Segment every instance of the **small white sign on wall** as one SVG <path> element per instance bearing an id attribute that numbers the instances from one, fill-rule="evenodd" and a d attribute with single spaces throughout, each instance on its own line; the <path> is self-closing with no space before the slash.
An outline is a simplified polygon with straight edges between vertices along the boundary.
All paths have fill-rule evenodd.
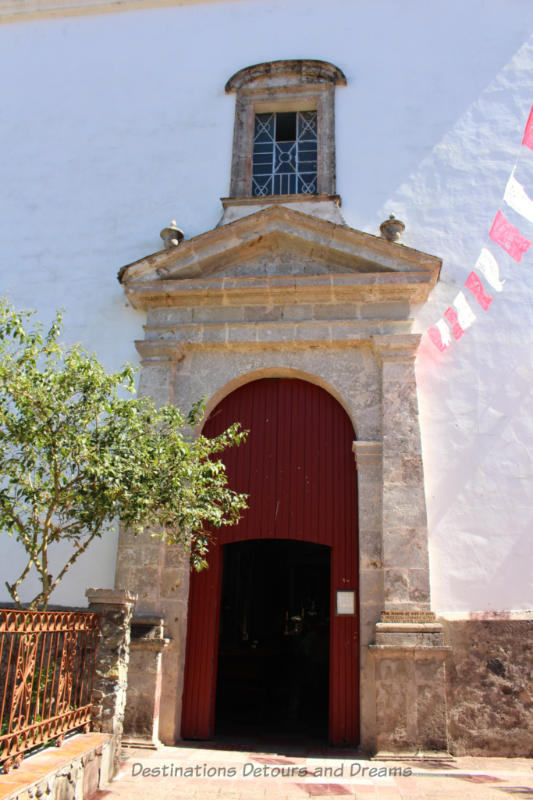
<path id="1" fill-rule="evenodd" d="M 355 615 L 355 591 L 338 590 L 336 593 L 336 615 Z"/>

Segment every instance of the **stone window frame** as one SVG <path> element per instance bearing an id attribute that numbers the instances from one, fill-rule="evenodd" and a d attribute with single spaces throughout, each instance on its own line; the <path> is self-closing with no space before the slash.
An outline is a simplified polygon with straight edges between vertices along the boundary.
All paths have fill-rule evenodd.
<path id="1" fill-rule="evenodd" d="M 334 195 L 336 187 L 335 152 L 335 85 L 346 85 L 346 78 L 339 68 L 328 62 L 313 60 L 284 60 L 253 65 L 240 70 L 229 79 L 225 87 L 226 93 L 236 92 L 235 118 L 230 188 L 230 198 L 252 198 L 252 162 L 255 114 L 260 113 L 316 110 L 318 133 L 317 158 L 317 195 Z M 298 199 L 306 195 L 295 194 L 282 197 Z M 270 200 L 277 195 L 268 195 Z M 254 200 L 266 199 L 254 197 Z"/>

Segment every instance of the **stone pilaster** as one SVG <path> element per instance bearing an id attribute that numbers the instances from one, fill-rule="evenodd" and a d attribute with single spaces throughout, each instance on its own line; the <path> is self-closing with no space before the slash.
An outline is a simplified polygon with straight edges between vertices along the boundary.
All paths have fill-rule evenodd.
<path id="1" fill-rule="evenodd" d="M 359 588 L 359 603 L 361 619 L 361 645 L 365 646 L 372 640 L 375 624 L 383 607 L 382 532 L 382 444 L 378 441 L 354 441 L 353 448 L 357 469 L 359 524 L 359 559 L 360 563 Z"/>
<path id="2" fill-rule="evenodd" d="M 430 610 L 430 601 L 426 506 L 418 413 L 418 403 L 414 363 L 420 335 L 374 336 L 373 341 L 381 360 L 382 372 L 383 489 L 383 540 L 384 610 Z"/>
<path id="3" fill-rule="evenodd" d="M 96 654 L 95 674 L 92 694 L 93 716 L 93 728 L 97 731 L 114 735 L 115 751 L 113 759 L 115 770 L 117 771 L 126 699 L 130 635 L 130 622 L 136 597 L 125 590 L 87 588 L 86 593 L 90 611 L 100 614 L 100 626 L 101 634 Z"/>
<path id="4" fill-rule="evenodd" d="M 368 645 L 374 639 L 375 624 L 379 619 L 383 604 L 382 533 L 382 443 L 378 441 L 354 441 L 353 448 L 357 469 L 359 528 L 359 604 L 360 626 L 360 717 L 361 747 L 367 751 L 373 751 L 376 733 L 375 687 L 373 664 L 369 654 Z"/>
<path id="5" fill-rule="evenodd" d="M 426 508 L 414 362 L 420 336 L 410 334 L 397 336 L 374 336 L 373 341 L 381 361 L 382 379 L 382 433 L 383 437 L 382 540 L 384 599 L 381 621 L 375 625 L 375 643 L 368 648 L 374 663 L 375 693 L 375 751 L 382 756 L 392 753 L 415 754 L 421 751 L 448 751 L 445 669 L 445 660 L 450 648 L 445 646 L 442 627 L 430 610 L 430 598 Z"/>

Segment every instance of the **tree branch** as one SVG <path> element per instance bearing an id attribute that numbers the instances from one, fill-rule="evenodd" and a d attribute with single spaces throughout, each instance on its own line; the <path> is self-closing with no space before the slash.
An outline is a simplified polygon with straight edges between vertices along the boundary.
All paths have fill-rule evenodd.
<path id="1" fill-rule="evenodd" d="M 4 581 L 9 593 L 13 599 L 16 604 L 21 608 L 21 604 L 18 593 L 18 588 L 27 575 L 31 567 L 35 562 L 33 557 L 30 558 L 25 568 L 22 573 L 19 577 L 13 584 L 9 584 L 8 581 Z"/>

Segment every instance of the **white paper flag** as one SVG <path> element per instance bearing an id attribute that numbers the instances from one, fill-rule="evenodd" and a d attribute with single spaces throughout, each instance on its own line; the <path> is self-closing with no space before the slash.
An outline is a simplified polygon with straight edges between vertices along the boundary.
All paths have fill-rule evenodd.
<path id="1" fill-rule="evenodd" d="M 472 325 L 476 318 L 469 305 L 463 293 L 460 291 L 453 301 L 451 306 L 444 312 L 444 316 L 451 326 L 453 335 L 455 340 L 460 339 L 468 328 Z"/>
<path id="2" fill-rule="evenodd" d="M 440 334 L 441 340 L 444 347 L 450 346 L 451 340 L 450 329 L 442 317 L 436 322 L 435 326 L 438 330 Z"/>
<path id="3" fill-rule="evenodd" d="M 526 192 L 523 186 L 514 178 L 514 171 L 510 177 L 505 190 L 504 197 L 505 202 L 514 210 L 529 221 L 533 223 L 533 202 Z"/>
<path id="4" fill-rule="evenodd" d="M 496 259 L 488 249 L 483 248 L 480 253 L 475 265 L 475 269 L 482 273 L 487 281 L 496 291 L 501 292 L 503 289 L 504 282 L 500 281 L 499 265 Z"/>
<path id="5" fill-rule="evenodd" d="M 476 317 L 469 305 L 464 294 L 460 291 L 453 301 L 453 305 L 457 311 L 458 321 L 462 329 L 465 330 L 471 326 L 476 319 Z"/>

